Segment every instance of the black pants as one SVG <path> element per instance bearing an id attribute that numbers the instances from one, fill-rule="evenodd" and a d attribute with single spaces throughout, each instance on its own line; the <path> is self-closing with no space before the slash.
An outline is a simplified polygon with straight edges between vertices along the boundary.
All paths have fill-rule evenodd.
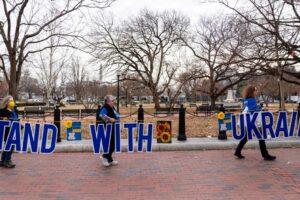
<path id="1" fill-rule="evenodd" d="M 14 150 L 14 146 L 13 145 L 10 151 L 7 151 L 3 150 L 2 153 L 1 158 L 1 162 L 7 162 L 11 161 L 11 158 Z"/>
<path id="2" fill-rule="evenodd" d="M 259 140 L 259 144 L 262 157 L 264 157 L 264 158 L 269 156 L 269 154 L 266 147 L 265 140 Z M 239 154 L 241 154 L 241 152 L 244 146 L 247 142 L 248 141 L 247 136 L 246 134 L 245 137 L 241 140 L 236 149 L 236 153 Z"/>
<path id="3" fill-rule="evenodd" d="M 108 160 L 108 162 L 112 162 L 113 161 L 112 154 L 115 150 L 115 132 L 113 127 L 111 136 L 110 141 L 110 145 L 108 154 L 103 154 L 103 158 L 107 158 Z"/>

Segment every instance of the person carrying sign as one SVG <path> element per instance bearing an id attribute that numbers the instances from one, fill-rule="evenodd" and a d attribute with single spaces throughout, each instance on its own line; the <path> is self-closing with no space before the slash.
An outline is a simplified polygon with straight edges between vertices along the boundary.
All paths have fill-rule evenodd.
<path id="1" fill-rule="evenodd" d="M 102 156 L 102 161 L 103 165 L 107 167 L 110 166 L 114 165 L 118 165 L 118 161 L 114 160 L 113 161 L 112 154 L 115 150 L 115 132 L 114 123 L 118 121 L 119 121 L 120 117 L 118 112 L 115 110 L 114 105 L 113 98 L 111 95 L 107 95 L 104 99 L 104 106 L 100 108 L 99 118 L 101 119 L 100 123 L 103 123 L 105 128 L 107 123 L 111 123 L 112 125 L 112 129 L 110 141 L 110 145 L 108 154 L 105 154 L 105 152 Z"/>
<path id="2" fill-rule="evenodd" d="M 250 112 L 252 115 L 254 112 L 261 111 L 261 107 L 257 105 L 256 98 L 255 100 L 257 93 L 257 89 L 253 86 L 249 86 L 244 89 L 243 96 L 244 99 L 243 106 L 244 111 L 242 112 Z M 266 147 L 265 140 L 259 140 L 259 143 L 261 154 L 265 161 L 266 160 L 275 160 L 277 156 L 273 156 L 269 154 Z M 234 154 L 238 159 L 242 159 L 246 158 L 241 154 L 241 152 L 244 146 L 247 142 L 248 141 L 247 134 L 245 134 L 245 136 L 239 143 Z"/>
<path id="3" fill-rule="evenodd" d="M 11 95 L 7 95 L 9 96 L 4 97 L 0 105 L 0 120 L 9 121 L 18 121 L 19 119 L 14 107 L 15 107 L 15 103 L 13 98 Z M 17 165 L 13 163 L 11 159 L 13 151 L 14 151 L 14 146 L 12 146 L 12 147 L 9 151 L 3 150 L 1 157 L 0 166 L 2 167 L 9 168 L 13 168 Z M 6 143 L 8 136 L 10 128 L 11 127 L 7 127 L 5 128 L 4 137 L 4 142 Z"/>

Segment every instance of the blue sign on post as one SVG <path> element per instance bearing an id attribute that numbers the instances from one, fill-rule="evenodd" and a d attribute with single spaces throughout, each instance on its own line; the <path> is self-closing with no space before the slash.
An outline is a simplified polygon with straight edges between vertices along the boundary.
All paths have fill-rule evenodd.
<path id="1" fill-rule="evenodd" d="M 232 130 L 231 123 L 231 117 L 232 113 L 226 113 L 223 119 L 218 119 L 219 129 L 221 131 L 230 131 Z"/>
<path id="2" fill-rule="evenodd" d="M 67 128 L 67 139 L 68 141 L 77 140 L 81 140 L 82 136 L 80 135 L 82 135 L 81 128 L 81 122 L 72 122 L 72 126 L 69 128 Z"/>

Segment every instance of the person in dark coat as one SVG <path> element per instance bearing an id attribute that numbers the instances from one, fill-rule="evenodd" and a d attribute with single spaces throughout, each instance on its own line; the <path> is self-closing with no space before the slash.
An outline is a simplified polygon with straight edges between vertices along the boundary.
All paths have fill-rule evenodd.
<path id="1" fill-rule="evenodd" d="M 107 123 L 111 123 L 112 125 L 112 129 L 110 141 L 110 145 L 108 154 L 105 154 L 105 152 L 102 156 L 102 161 L 103 165 L 107 167 L 110 166 L 114 165 L 118 165 L 118 162 L 115 160 L 113 160 L 112 155 L 115 150 L 115 132 L 114 123 L 118 121 L 119 121 L 120 117 L 119 113 L 115 110 L 114 105 L 113 98 L 111 95 L 107 95 L 104 99 L 104 106 L 102 106 L 100 110 L 99 117 L 102 122 L 99 122 L 104 124 L 104 126 L 105 128 Z"/>
<path id="2" fill-rule="evenodd" d="M 249 86 L 245 88 L 243 96 L 244 97 L 243 108 L 245 112 L 250 112 L 251 114 L 258 111 L 261 111 L 261 107 L 257 105 L 256 98 L 255 100 L 257 93 L 257 89 L 253 86 Z M 265 140 L 259 140 L 259 143 L 261 154 L 265 161 L 266 160 L 275 160 L 277 156 L 273 156 L 269 154 L 266 147 Z M 248 141 L 247 134 L 245 134 L 245 136 L 239 143 L 234 154 L 236 157 L 240 159 L 244 159 L 245 158 L 241 153 L 242 150 L 244 146 L 247 142 Z"/>
<path id="3" fill-rule="evenodd" d="M 4 98 L 3 99 L 0 106 L 0 120 L 8 120 L 12 122 L 13 121 L 19 121 L 17 113 L 15 109 L 15 104 L 14 100 L 12 96 L 9 95 Z M 14 168 L 16 165 L 11 160 L 14 149 L 14 147 L 13 145 L 10 151 L 5 151 L 4 148 L 1 156 L 0 166 L 2 167 L 9 168 Z M 6 143 L 10 128 L 11 127 L 7 127 L 5 128 L 4 137 L 4 143 Z"/>

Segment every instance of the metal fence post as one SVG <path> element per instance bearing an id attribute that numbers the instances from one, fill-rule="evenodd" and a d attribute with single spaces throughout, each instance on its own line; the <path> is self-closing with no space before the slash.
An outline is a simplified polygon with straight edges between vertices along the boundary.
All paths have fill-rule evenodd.
<path id="1" fill-rule="evenodd" d="M 186 109 L 182 106 L 184 105 L 182 103 L 179 110 L 179 124 L 178 135 L 177 139 L 180 141 L 184 141 L 187 140 L 186 134 L 185 131 L 185 113 Z"/>
<path id="2" fill-rule="evenodd" d="M 138 110 L 138 123 L 144 123 L 144 110 L 142 104 L 140 104 Z M 136 141 L 138 141 L 138 132 L 136 135 Z"/>
<path id="3" fill-rule="evenodd" d="M 60 135 L 61 126 L 60 128 L 61 122 L 61 115 L 60 110 L 58 105 L 56 105 L 54 112 L 54 123 L 56 126 L 58 130 L 58 133 L 57 142 L 61 142 L 61 133 Z"/>
<path id="4" fill-rule="evenodd" d="M 227 139 L 226 130 L 220 130 L 220 127 L 219 130 L 218 139 L 222 140 L 226 140 Z M 219 112 L 223 112 L 225 115 L 225 109 L 223 105 L 224 104 L 221 104 L 219 110 Z"/>

